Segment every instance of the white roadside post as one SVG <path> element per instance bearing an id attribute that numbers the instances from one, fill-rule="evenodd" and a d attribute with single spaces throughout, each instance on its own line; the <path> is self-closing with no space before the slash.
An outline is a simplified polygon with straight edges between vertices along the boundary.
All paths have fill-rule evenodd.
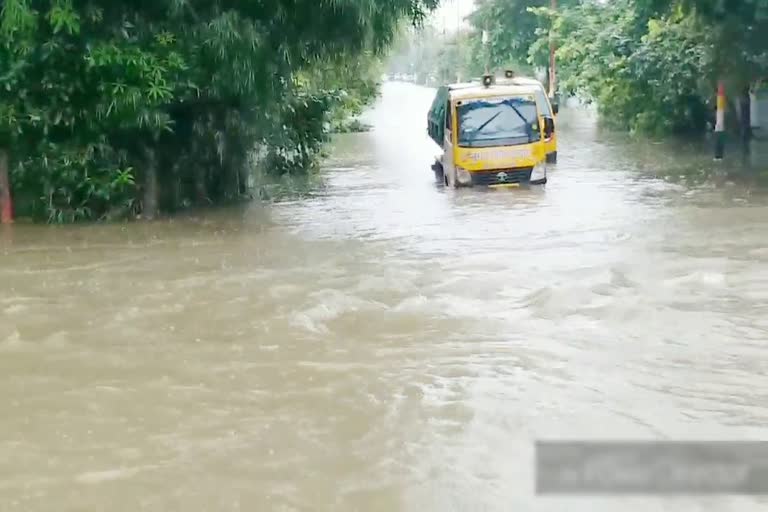
<path id="1" fill-rule="evenodd" d="M 749 92 L 750 98 L 750 119 L 751 129 L 755 130 L 760 128 L 759 109 L 757 90 L 759 88 L 759 84 L 757 83 L 751 87 Z"/>

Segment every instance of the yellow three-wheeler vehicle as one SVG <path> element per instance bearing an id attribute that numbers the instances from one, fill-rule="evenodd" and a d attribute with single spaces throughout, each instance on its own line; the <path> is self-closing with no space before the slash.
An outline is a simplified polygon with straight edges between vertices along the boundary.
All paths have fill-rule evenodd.
<path id="1" fill-rule="evenodd" d="M 531 79 L 515 78 L 508 72 L 505 79 L 498 80 L 487 74 L 480 83 L 455 84 L 439 88 L 428 117 L 428 132 L 433 141 L 441 147 L 442 151 L 435 164 L 436 171 L 441 169 L 446 185 L 451 187 L 468 186 L 513 187 L 529 184 L 545 184 L 547 180 L 547 164 L 557 160 L 557 144 L 555 132 L 555 118 L 557 107 L 553 108 L 540 82 Z"/>

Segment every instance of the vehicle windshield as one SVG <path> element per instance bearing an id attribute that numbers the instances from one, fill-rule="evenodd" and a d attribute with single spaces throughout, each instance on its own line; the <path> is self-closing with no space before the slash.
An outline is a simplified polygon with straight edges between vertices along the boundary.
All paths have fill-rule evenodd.
<path id="1" fill-rule="evenodd" d="M 487 99 L 465 101 L 457 107 L 459 125 L 458 144 L 463 147 L 486 147 L 525 144 L 540 140 L 537 105 L 533 98 L 515 97 L 511 98 Z"/>

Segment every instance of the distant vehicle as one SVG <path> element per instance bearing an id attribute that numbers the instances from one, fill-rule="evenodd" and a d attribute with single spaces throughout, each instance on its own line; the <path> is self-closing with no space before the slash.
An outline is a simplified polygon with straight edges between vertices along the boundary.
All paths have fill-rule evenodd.
<path id="1" fill-rule="evenodd" d="M 480 81 L 443 86 L 438 89 L 428 115 L 428 134 L 442 150 L 433 167 L 442 173 L 446 186 L 455 187 L 480 185 L 494 187 L 516 187 L 529 184 L 545 184 L 547 180 L 547 162 L 552 160 L 550 154 L 557 151 L 555 136 L 555 115 L 558 109 L 552 107 L 540 82 L 518 79 L 508 72 L 505 78 L 498 80 L 489 74 Z"/>

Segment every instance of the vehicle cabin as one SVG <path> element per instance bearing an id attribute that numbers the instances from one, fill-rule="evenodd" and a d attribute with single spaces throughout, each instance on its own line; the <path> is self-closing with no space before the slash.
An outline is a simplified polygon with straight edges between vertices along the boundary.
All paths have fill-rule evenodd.
<path id="1" fill-rule="evenodd" d="M 518 186 L 522 184 L 546 184 L 546 163 L 556 161 L 557 145 L 555 130 L 555 116 L 558 108 L 553 108 L 540 82 L 531 79 L 517 78 L 495 80 L 485 77 L 483 81 L 448 85 L 438 89 L 428 116 L 428 134 L 443 150 L 436 163 L 437 170 L 442 171 L 446 185 L 455 187 L 477 185 L 500 186 Z"/>

